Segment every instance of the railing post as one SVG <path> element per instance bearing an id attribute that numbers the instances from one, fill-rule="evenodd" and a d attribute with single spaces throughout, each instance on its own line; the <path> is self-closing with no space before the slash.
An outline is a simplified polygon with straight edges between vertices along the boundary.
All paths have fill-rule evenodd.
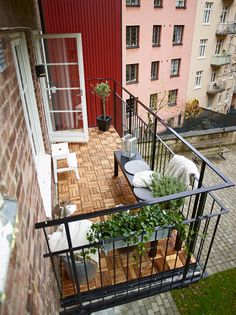
<path id="1" fill-rule="evenodd" d="M 114 88 L 113 97 L 114 113 L 114 126 L 117 131 L 117 124 L 116 126 L 117 122 L 117 108 L 116 97 L 117 87 L 116 82 L 117 81 L 113 80 Z"/>
<path id="2" fill-rule="evenodd" d="M 151 170 L 154 170 L 155 165 L 155 161 L 156 147 L 156 140 L 157 124 L 157 118 L 155 117 L 154 123 L 153 138 L 152 154 L 151 166 Z"/>
<path id="3" fill-rule="evenodd" d="M 132 98 L 134 97 L 130 95 L 129 102 L 129 134 L 133 133 L 132 132 L 132 127 L 131 129 L 132 125 L 132 109 L 131 104 L 134 98 Z"/>

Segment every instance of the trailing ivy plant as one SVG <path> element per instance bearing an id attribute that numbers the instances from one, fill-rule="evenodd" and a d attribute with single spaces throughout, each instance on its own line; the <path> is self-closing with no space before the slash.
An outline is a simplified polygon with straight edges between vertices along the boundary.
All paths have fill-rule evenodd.
<path id="1" fill-rule="evenodd" d="M 107 220 L 101 222 L 93 223 L 87 237 L 90 243 L 105 240 L 124 237 L 126 242 L 130 244 L 138 244 L 139 252 L 142 252 L 145 247 L 143 243 L 149 241 L 150 237 L 155 230 L 156 227 L 163 227 L 173 226 L 173 228 L 177 229 L 181 236 L 182 240 L 186 238 L 187 234 L 186 226 L 182 222 L 184 218 L 181 212 L 179 211 L 184 202 L 183 198 L 181 199 L 173 200 L 143 207 L 138 211 L 125 211 L 109 216 Z M 185 190 L 185 185 L 177 179 L 170 177 L 160 177 L 156 174 L 154 174 L 150 188 L 152 189 L 154 197 L 160 197 L 180 192 Z M 144 231 L 143 242 L 140 242 L 140 236 Z"/>

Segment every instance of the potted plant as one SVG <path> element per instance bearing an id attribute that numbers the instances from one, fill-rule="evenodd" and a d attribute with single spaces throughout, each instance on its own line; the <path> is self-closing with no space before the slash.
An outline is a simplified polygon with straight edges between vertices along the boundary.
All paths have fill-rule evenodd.
<path id="1" fill-rule="evenodd" d="M 112 117 L 106 115 L 106 102 L 107 98 L 110 94 L 111 90 L 110 86 L 107 81 L 105 82 L 97 83 L 93 89 L 93 92 L 102 99 L 102 106 L 103 114 L 100 116 L 96 118 L 97 123 L 99 130 L 104 131 L 108 131 L 111 123 Z"/>
<path id="2" fill-rule="evenodd" d="M 182 199 L 173 200 L 157 204 L 146 206 L 137 211 L 124 211 L 120 213 L 114 214 L 108 218 L 108 220 L 101 222 L 93 223 L 87 235 L 87 238 L 91 244 L 97 241 L 102 241 L 105 251 L 114 249 L 111 240 L 115 241 L 115 249 L 120 248 L 134 245 L 138 245 L 138 249 L 141 253 L 145 248 L 144 242 L 147 242 L 165 238 L 169 235 L 169 226 L 173 226 L 173 228 L 180 232 L 183 240 L 186 236 L 186 226 L 182 223 L 183 217 L 179 210 L 184 201 L 182 197 Z M 185 190 L 185 185 L 177 179 L 169 177 L 164 177 L 160 178 L 156 175 L 154 175 L 151 186 L 155 194 L 159 191 L 160 193 L 159 197 L 176 193 Z"/>

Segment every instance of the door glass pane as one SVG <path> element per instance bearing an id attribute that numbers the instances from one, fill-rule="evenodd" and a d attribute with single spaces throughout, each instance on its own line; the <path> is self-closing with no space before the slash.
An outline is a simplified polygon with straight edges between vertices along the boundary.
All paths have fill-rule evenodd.
<path id="1" fill-rule="evenodd" d="M 70 112 L 62 112 L 64 113 L 58 112 L 51 112 L 51 116 L 52 126 L 53 131 L 66 131 L 74 129 L 81 130 L 83 129 L 83 114 L 81 109 L 81 112 L 72 113 Z"/>
<path id="2" fill-rule="evenodd" d="M 62 88 L 69 87 L 80 87 L 79 70 L 77 65 L 59 65 L 55 66 L 47 66 L 48 78 L 47 77 L 48 82 L 47 82 L 50 87 Z"/>
<path id="3" fill-rule="evenodd" d="M 81 99 L 80 90 L 58 90 L 50 89 L 52 90 L 48 91 L 49 94 L 50 110 L 78 110 L 78 108 L 81 104 L 82 100 Z"/>
<path id="4" fill-rule="evenodd" d="M 52 38 L 48 39 L 43 39 L 45 54 L 46 59 L 47 63 L 63 63 L 78 62 L 77 51 L 76 39 L 74 38 Z"/>

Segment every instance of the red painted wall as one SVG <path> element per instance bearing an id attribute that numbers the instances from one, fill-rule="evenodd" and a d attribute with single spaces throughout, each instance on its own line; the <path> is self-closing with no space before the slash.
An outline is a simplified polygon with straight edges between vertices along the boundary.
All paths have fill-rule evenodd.
<path id="1" fill-rule="evenodd" d="M 96 126 L 96 116 L 101 115 L 101 110 L 100 101 L 97 97 L 91 96 L 91 78 L 109 78 L 114 79 L 121 84 L 122 77 L 121 70 L 122 62 L 121 58 L 122 54 L 121 49 L 122 45 L 121 40 L 121 0 L 40 0 L 41 4 L 45 29 L 45 33 L 82 33 L 82 39 L 86 86 L 88 119 L 89 126 Z M 108 105 L 108 114 L 113 116 L 113 98 L 111 95 Z"/>

